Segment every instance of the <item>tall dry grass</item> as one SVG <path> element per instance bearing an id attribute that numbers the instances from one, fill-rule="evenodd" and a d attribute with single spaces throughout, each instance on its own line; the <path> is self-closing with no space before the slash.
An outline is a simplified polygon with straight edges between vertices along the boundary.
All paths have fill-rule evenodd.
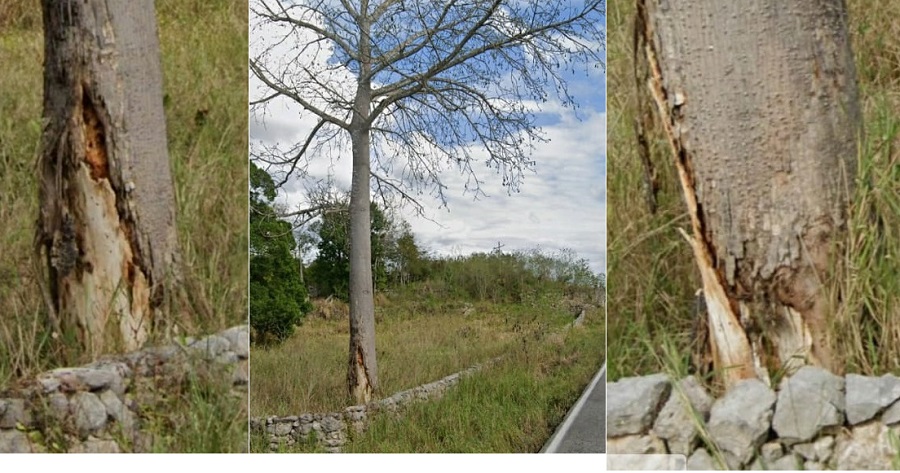
<path id="1" fill-rule="evenodd" d="M 505 355 L 498 362 L 464 379 L 441 398 L 408 406 L 400 416 L 375 414 L 365 433 L 353 433 L 343 451 L 362 453 L 386 452 L 407 453 L 441 452 L 496 453 L 522 453 L 539 451 L 605 360 L 605 310 L 594 307 L 588 309 L 583 326 L 564 331 L 560 327 L 572 320 L 566 312 L 545 307 L 532 314 L 523 307 L 478 304 L 469 316 L 460 315 L 465 310 L 435 311 L 413 315 L 384 315 L 379 328 L 379 358 L 384 393 L 388 394 L 434 380 L 499 354 Z M 295 343 L 285 348 L 279 368 L 274 353 L 253 351 L 252 415 L 277 407 L 277 402 L 302 402 L 290 414 L 341 409 L 346 387 L 341 384 L 346 366 L 346 337 L 334 337 L 330 331 L 342 332 L 347 320 L 327 322 L 310 320 L 292 339 Z M 290 376 L 276 391 L 288 396 L 304 397 L 309 393 L 308 400 L 269 399 L 269 407 L 260 402 L 261 390 L 276 387 L 269 382 L 264 389 L 258 380 L 274 376 Z M 323 451 L 311 440 L 288 448 L 284 452 L 306 453 Z M 267 436 L 258 434 L 251 438 L 251 452 L 268 452 Z M 295 384 L 293 391 L 285 390 L 287 382 Z M 295 366 L 283 365 L 291 359 Z"/>
<path id="2" fill-rule="evenodd" d="M 515 347 L 523 333 L 529 330 L 553 331 L 573 320 L 566 307 L 556 307 L 543 303 L 507 304 L 501 305 L 485 302 L 471 304 L 424 298 L 416 300 L 411 291 L 407 297 L 392 300 L 380 296 L 376 309 L 376 349 L 379 371 L 379 395 L 388 395 L 432 381 L 501 355 Z M 346 389 L 347 351 L 349 344 L 349 331 L 346 304 L 316 300 L 317 309 L 310 314 L 292 336 L 282 344 L 270 347 L 254 346 L 252 353 L 251 416 L 296 415 L 309 412 L 328 412 L 340 410 L 352 404 Z M 320 317 L 324 313 L 330 314 L 329 318 Z"/>

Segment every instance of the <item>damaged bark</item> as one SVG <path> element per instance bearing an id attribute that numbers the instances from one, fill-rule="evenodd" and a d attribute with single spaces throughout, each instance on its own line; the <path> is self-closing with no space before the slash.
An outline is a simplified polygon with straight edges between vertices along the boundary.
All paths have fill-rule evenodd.
<path id="1" fill-rule="evenodd" d="M 136 350 L 146 341 L 164 297 L 166 278 L 172 274 L 177 253 L 174 194 L 167 151 L 162 94 L 162 77 L 153 1 L 147 0 L 137 2 L 69 1 L 46 0 L 42 1 L 45 41 L 43 128 L 38 166 L 40 207 L 35 242 L 37 254 L 45 261 L 49 276 L 48 299 L 52 328 L 75 333 L 88 353 L 95 354 L 116 350 Z"/>
<path id="2" fill-rule="evenodd" d="M 854 66 L 848 36 L 846 7 L 841 0 L 795 1 L 756 0 L 736 3 L 696 0 L 679 3 L 677 9 L 667 0 L 638 0 L 636 52 L 649 66 L 648 90 L 657 108 L 674 155 L 692 225 L 692 235 L 687 235 L 702 278 L 713 363 L 727 385 L 753 375 L 766 380 L 773 369 L 789 371 L 806 363 L 841 371 L 829 348 L 828 299 L 823 282 L 831 254 L 845 232 L 848 201 L 855 175 L 856 142 L 861 122 Z"/>

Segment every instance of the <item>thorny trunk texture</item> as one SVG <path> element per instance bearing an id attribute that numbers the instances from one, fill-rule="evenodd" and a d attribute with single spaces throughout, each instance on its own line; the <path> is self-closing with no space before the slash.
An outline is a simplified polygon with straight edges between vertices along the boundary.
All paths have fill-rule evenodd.
<path id="1" fill-rule="evenodd" d="M 672 147 L 694 231 L 690 240 L 702 278 L 714 367 L 723 374 L 726 385 L 754 375 L 768 381 L 767 369 L 789 369 L 808 363 L 839 370 L 830 351 L 827 319 L 828 304 L 822 281 L 833 248 L 844 233 L 848 195 L 855 176 L 856 142 L 860 120 L 855 74 L 848 33 L 846 7 L 842 0 L 757 0 L 737 2 L 710 0 L 638 0 L 638 54 L 646 57 L 649 74 L 647 85 L 660 113 L 662 123 Z"/>
<path id="2" fill-rule="evenodd" d="M 370 176 L 370 142 L 371 79 L 369 75 L 371 70 L 368 25 L 363 19 L 360 23 L 360 45 L 361 69 L 355 98 L 350 130 L 352 145 L 352 169 L 350 207 L 350 341 L 348 376 L 348 390 L 351 397 L 359 404 L 368 403 L 377 388 L 378 380 L 375 347 L 375 330 L 373 282 L 371 265 Z M 365 12 L 366 6 L 364 1 L 361 10 Z"/>
<path id="3" fill-rule="evenodd" d="M 176 255 L 174 194 L 168 159 L 162 96 L 162 77 L 153 1 L 111 2 L 96 0 L 46 0 L 42 1 L 45 34 L 44 123 L 38 169 L 40 174 L 40 207 L 36 237 L 36 250 L 45 256 L 49 272 L 49 300 L 52 322 L 59 328 L 75 331 L 87 350 L 93 354 L 113 349 L 137 350 L 147 339 L 155 313 L 163 298 L 163 283 Z"/>

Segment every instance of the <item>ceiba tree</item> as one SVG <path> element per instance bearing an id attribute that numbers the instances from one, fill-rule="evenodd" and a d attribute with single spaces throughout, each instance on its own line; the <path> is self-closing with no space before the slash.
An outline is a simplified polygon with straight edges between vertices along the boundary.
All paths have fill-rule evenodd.
<path id="1" fill-rule="evenodd" d="M 675 7 L 663 0 L 638 0 L 635 48 L 639 92 L 657 108 L 662 126 L 672 149 L 692 226 L 692 235 L 688 236 L 702 280 L 713 361 L 727 385 L 750 376 L 768 380 L 768 372 L 812 364 L 840 371 L 829 345 L 829 299 L 824 283 L 832 254 L 845 232 L 849 197 L 853 189 L 861 117 L 853 58 L 850 46 L 846 5 L 842 0 L 754 0 L 742 2 L 687 0 Z"/>
<path id="2" fill-rule="evenodd" d="M 303 136 L 290 150 L 257 150 L 254 157 L 280 174 L 282 185 L 294 174 L 308 169 L 311 158 L 326 156 L 337 141 L 349 138 L 352 167 L 350 210 L 350 339 L 347 388 L 357 402 L 368 402 L 378 385 L 377 373 L 369 214 L 372 191 L 400 196 L 410 202 L 426 191 L 444 200 L 441 172 L 452 165 L 468 176 L 467 189 L 478 194 L 481 182 L 473 166 L 480 156 L 502 176 L 503 183 L 514 191 L 534 164 L 529 157 L 533 142 L 544 139 L 535 123 L 534 110 L 546 101 L 557 98 L 564 106 L 576 106 L 566 86 L 566 78 L 577 69 L 602 68 L 605 1 L 533 0 L 389 0 L 293 1 L 259 0 L 251 3 L 251 24 L 257 36 L 251 47 L 250 69 L 261 85 L 261 96 L 251 102 L 251 107 L 264 107 L 276 98 L 299 105 L 305 117 L 314 118 Z"/>
<path id="3" fill-rule="evenodd" d="M 174 192 L 168 156 L 162 90 L 162 74 L 153 0 L 110 2 L 99 0 L 42 0 L 45 45 L 43 124 L 38 170 L 40 176 L 39 211 L 35 244 L 49 271 L 48 304 L 55 330 L 75 332 L 89 354 L 115 349 L 135 350 L 148 339 L 155 313 L 163 304 L 167 278 L 173 273 L 177 252 Z"/>

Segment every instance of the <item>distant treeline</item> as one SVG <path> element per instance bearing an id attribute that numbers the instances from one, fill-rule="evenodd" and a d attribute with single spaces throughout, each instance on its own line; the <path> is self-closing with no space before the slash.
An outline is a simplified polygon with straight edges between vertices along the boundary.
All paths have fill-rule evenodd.
<path id="1" fill-rule="evenodd" d="M 444 299 L 501 303 L 518 303 L 535 296 L 570 297 L 601 304 L 605 295 L 605 275 L 593 273 L 586 259 L 579 258 L 573 250 L 550 252 L 534 249 L 511 252 L 494 251 L 455 256 L 438 256 L 420 246 L 406 221 L 392 215 L 374 203 L 371 208 L 372 266 L 375 292 L 404 293 L 411 291 L 423 297 L 439 297 Z M 349 301 L 349 218 L 346 198 L 335 201 L 317 220 L 292 231 L 290 223 L 278 219 L 272 205 L 274 194 L 270 177 L 253 165 L 251 171 L 251 323 L 258 341 L 278 341 L 290 335 L 294 326 L 311 307 L 309 297 L 334 297 Z M 304 255 L 316 254 L 310 264 L 304 264 Z"/>

